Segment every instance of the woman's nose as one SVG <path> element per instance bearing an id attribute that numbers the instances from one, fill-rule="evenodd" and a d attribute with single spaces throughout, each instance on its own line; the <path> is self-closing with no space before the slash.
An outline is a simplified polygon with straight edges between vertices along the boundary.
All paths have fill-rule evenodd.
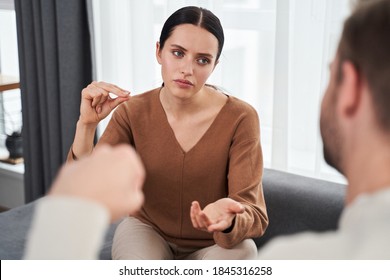
<path id="1" fill-rule="evenodd" d="M 183 59 L 182 62 L 180 70 L 185 76 L 192 75 L 193 73 L 193 64 L 192 60 L 188 59 Z"/>

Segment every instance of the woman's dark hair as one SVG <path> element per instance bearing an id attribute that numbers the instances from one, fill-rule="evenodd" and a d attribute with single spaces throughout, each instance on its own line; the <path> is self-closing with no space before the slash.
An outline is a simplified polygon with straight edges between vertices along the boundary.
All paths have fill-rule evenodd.
<path id="1" fill-rule="evenodd" d="M 211 33 L 217 38 L 218 42 L 218 51 L 216 61 L 218 60 L 221 54 L 224 42 L 224 34 L 222 26 L 219 19 L 210 11 L 206 9 L 199 7 L 192 6 L 188 6 L 180 9 L 173 13 L 166 21 L 162 29 L 159 42 L 160 44 L 160 49 L 163 49 L 166 40 L 169 38 L 176 26 L 183 24 L 192 24 L 200 27 L 205 29 Z"/>

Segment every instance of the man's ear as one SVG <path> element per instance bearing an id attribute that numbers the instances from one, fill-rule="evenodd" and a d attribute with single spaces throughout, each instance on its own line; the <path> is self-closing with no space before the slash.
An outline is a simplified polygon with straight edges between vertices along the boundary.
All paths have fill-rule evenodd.
<path id="1" fill-rule="evenodd" d="M 160 46 L 160 42 L 156 42 L 156 58 L 159 64 L 161 65 L 161 53 Z"/>
<path id="2" fill-rule="evenodd" d="M 359 108 L 361 104 L 361 97 L 363 88 L 362 87 L 362 83 L 360 75 L 355 66 L 352 62 L 348 61 L 344 61 L 341 66 L 342 76 L 342 80 L 340 83 L 340 90 L 338 99 L 338 105 L 341 114 L 348 118 L 354 115 Z"/>

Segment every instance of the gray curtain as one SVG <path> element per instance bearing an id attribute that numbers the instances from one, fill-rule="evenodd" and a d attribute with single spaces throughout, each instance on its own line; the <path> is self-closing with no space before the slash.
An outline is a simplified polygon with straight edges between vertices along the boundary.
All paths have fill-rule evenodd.
<path id="1" fill-rule="evenodd" d="M 49 188 L 60 167 L 65 160 L 74 136 L 75 126 L 79 116 L 80 96 L 81 90 L 92 81 L 92 70 L 90 36 L 88 25 L 87 5 L 85 0 L 15 0 L 15 8 L 17 23 L 20 74 L 23 120 L 23 143 L 25 167 L 25 173 L 24 177 L 25 185 L 26 202 L 32 201 L 44 195 Z"/>

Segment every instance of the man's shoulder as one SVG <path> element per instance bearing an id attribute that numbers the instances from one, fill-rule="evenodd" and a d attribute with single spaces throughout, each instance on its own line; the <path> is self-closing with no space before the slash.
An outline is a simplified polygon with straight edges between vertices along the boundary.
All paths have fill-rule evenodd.
<path id="1" fill-rule="evenodd" d="M 343 250 L 343 237 L 336 231 L 331 232 L 318 233 L 314 232 L 303 232 L 288 236 L 277 237 L 266 244 L 258 251 L 258 259 L 272 259 L 276 260 L 289 259 L 304 260 L 333 259 L 342 258 Z"/>

